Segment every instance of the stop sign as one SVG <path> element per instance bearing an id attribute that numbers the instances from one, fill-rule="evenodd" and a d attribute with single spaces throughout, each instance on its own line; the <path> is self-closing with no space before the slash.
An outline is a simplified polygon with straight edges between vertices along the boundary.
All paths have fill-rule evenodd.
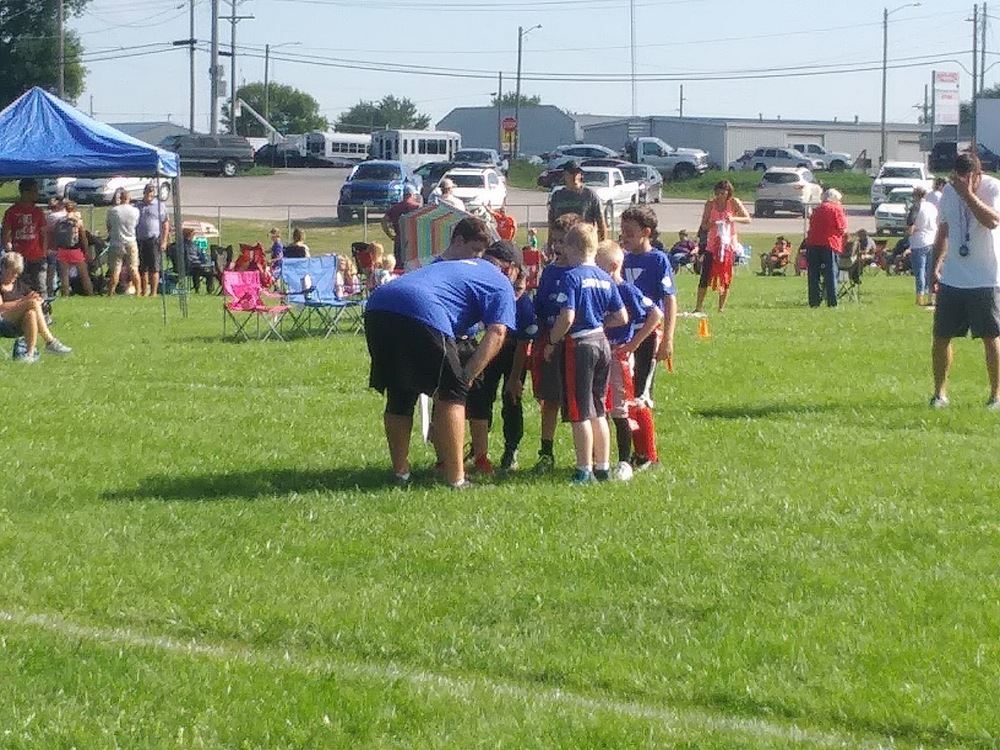
<path id="1" fill-rule="evenodd" d="M 503 132 L 513 133 L 517 127 L 517 122 L 516 118 L 512 117 L 504 117 L 501 122 L 501 128 Z"/>

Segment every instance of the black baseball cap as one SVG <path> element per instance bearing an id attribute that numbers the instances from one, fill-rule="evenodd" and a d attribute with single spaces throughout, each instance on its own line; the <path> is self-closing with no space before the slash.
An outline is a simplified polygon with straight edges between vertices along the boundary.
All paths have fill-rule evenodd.
<path id="1" fill-rule="evenodd" d="M 484 257 L 488 257 L 503 263 L 513 264 L 519 268 L 523 266 L 523 257 L 520 249 L 512 242 L 505 240 L 498 240 L 489 246 L 484 253 Z"/>
<path id="2" fill-rule="evenodd" d="M 582 168 L 579 163 L 575 160 L 570 160 L 564 164 L 562 168 L 564 173 L 582 173 Z"/>

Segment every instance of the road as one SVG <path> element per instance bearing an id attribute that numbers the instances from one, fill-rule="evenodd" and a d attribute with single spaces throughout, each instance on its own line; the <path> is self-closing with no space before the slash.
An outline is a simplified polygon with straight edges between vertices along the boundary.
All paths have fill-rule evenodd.
<path id="1" fill-rule="evenodd" d="M 279 170 L 272 176 L 227 178 L 187 176 L 181 181 L 181 197 L 185 214 L 234 218 L 260 219 L 274 222 L 299 221 L 315 225 L 334 223 L 336 201 L 348 170 L 338 169 L 311 169 Z M 700 221 L 703 201 L 672 199 L 653 206 L 658 216 L 661 231 L 669 235 L 683 228 L 694 231 Z M 537 227 L 545 224 L 547 192 L 511 188 L 508 193 L 508 209 L 522 227 L 528 222 Z M 756 218 L 747 231 L 771 235 L 803 233 L 803 220 L 799 217 Z M 862 228 L 875 232 L 874 220 L 866 206 L 847 206 L 849 225 L 852 231 Z"/>

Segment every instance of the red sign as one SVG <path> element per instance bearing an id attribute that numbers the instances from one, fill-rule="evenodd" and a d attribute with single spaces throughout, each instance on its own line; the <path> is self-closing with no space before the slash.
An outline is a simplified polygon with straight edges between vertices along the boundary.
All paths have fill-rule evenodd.
<path id="1" fill-rule="evenodd" d="M 501 122 L 501 128 L 503 132 L 513 133 L 517 128 L 517 122 L 516 118 L 512 117 L 504 117 Z"/>

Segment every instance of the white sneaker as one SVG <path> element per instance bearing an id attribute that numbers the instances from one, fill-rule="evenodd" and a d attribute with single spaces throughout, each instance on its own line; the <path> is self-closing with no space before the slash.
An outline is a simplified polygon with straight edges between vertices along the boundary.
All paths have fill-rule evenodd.
<path id="1" fill-rule="evenodd" d="M 613 471 L 613 478 L 618 481 L 629 481 L 633 476 L 633 469 L 630 463 L 626 461 L 622 461 L 617 464 Z"/>
<path id="2" fill-rule="evenodd" d="M 949 407 L 949 400 L 944 397 L 934 396 L 930 401 L 929 406 L 933 409 L 943 409 Z"/>
<path id="3" fill-rule="evenodd" d="M 72 352 L 72 348 L 65 345 L 57 339 L 54 339 L 46 345 L 45 349 L 47 352 L 59 355 L 67 355 Z"/>

